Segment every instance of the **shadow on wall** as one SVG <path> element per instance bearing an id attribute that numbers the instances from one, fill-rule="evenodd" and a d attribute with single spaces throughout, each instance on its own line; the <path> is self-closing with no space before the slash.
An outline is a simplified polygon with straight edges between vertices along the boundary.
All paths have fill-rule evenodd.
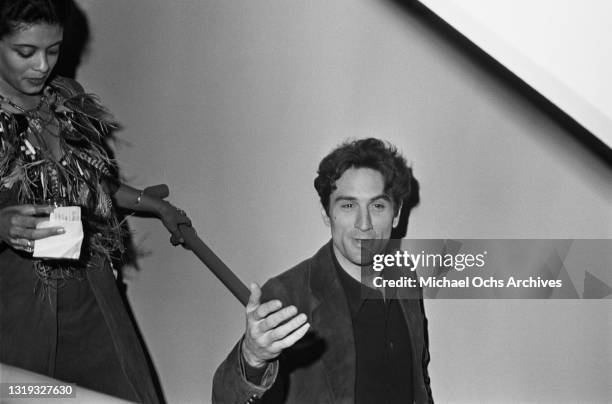
<path id="1" fill-rule="evenodd" d="M 74 79 L 78 68 L 85 53 L 90 40 L 90 34 L 88 22 L 84 12 L 72 1 L 68 1 L 68 14 L 64 29 L 63 39 L 60 56 L 55 69 L 56 74 Z"/>
<path id="2" fill-rule="evenodd" d="M 391 237 L 393 239 L 402 239 L 406 237 L 408 227 L 410 212 L 420 203 L 420 188 L 419 183 L 416 178 L 412 177 L 411 182 L 411 187 L 409 196 L 402 202 L 402 209 L 400 213 L 400 218 L 397 226 L 392 230 Z"/>
<path id="3" fill-rule="evenodd" d="M 511 91 L 518 92 L 533 106 L 552 118 L 555 122 L 569 132 L 574 138 L 591 152 L 599 157 L 608 167 L 612 169 L 612 150 L 605 144 L 584 127 L 496 60 L 481 49 L 462 34 L 430 10 L 417 0 L 384 0 L 395 5 L 409 15 L 423 22 L 434 32 L 445 40 L 451 43 L 472 60 L 500 81 Z"/>
<path id="4" fill-rule="evenodd" d="M 74 1 L 68 1 L 68 15 L 64 28 L 63 39 L 60 56 L 54 70 L 54 74 L 75 79 L 77 75 L 77 71 L 84 57 L 89 50 L 90 32 L 87 16 Z M 153 377 L 153 381 L 159 397 L 161 401 L 165 403 L 165 399 L 158 374 L 153 363 L 149 352 L 127 297 L 127 286 L 123 281 L 123 271 L 119 270 L 117 280 L 117 285 L 129 316 L 133 323 L 138 337 L 144 352 Z M 120 219 L 124 227 L 124 241 L 125 251 L 113 262 L 114 268 L 122 268 L 127 264 L 139 270 L 137 263 L 138 253 L 131 236 L 132 233 L 124 219 L 126 214 L 120 214 Z M 110 157 L 114 159 L 114 150 L 106 143 L 105 148 Z M 115 175 L 117 180 L 120 180 L 120 174 L 118 169 Z"/>

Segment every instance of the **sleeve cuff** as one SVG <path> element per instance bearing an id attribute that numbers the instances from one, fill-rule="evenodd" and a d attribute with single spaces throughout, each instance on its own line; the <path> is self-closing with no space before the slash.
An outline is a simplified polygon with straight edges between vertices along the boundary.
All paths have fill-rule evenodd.
<path id="1" fill-rule="evenodd" d="M 252 388 L 257 390 L 261 390 L 261 395 L 274 384 L 278 373 L 278 360 L 268 363 L 265 367 L 259 368 L 252 367 L 244 360 L 242 352 L 242 338 L 239 343 L 239 366 L 242 379 Z"/>

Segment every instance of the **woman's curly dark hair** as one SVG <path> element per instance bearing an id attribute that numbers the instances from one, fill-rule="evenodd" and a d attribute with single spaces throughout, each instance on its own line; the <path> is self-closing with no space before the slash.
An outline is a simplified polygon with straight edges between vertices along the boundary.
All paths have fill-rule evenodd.
<path id="1" fill-rule="evenodd" d="M 42 23 L 46 23 L 52 25 L 58 25 L 63 27 L 69 10 L 69 3 L 65 0 L 0 0 L 0 38 L 13 33 L 23 25 Z"/>
<path id="2" fill-rule="evenodd" d="M 396 147 L 387 142 L 374 138 L 366 138 L 343 143 L 322 159 L 319 165 L 318 174 L 314 181 L 314 185 L 319 195 L 321 204 L 329 215 L 330 194 L 336 189 L 336 182 L 348 168 L 370 168 L 381 173 L 384 180 L 384 192 L 393 200 L 396 213 L 401 205 L 411 194 L 413 180 L 412 169 L 408 166 L 404 157 L 398 152 Z"/>

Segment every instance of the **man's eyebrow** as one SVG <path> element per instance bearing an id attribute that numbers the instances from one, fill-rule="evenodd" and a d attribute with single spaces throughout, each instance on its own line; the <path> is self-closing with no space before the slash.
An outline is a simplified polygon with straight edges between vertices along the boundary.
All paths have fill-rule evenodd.
<path id="1" fill-rule="evenodd" d="M 374 197 L 370 199 L 370 202 L 372 202 L 376 200 L 383 199 L 383 200 L 391 202 L 391 199 L 389 195 L 385 194 L 381 194 L 379 195 Z"/>
<path id="2" fill-rule="evenodd" d="M 334 202 L 341 201 L 339 200 L 346 201 L 357 201 L 356 197 L 340 195 L 336 197 L 335 197 L 333 201 Z M 391 202 L 391 198 L 386 194 L 381 194 L 374 197 L 370 198 L 369 202 L 372 202 L 381 199 Z"/>
<path id="3" fill-rule="evenodd" d="M 356 201 L 357 199 L 357 198 L 349 196 L 338 195 L 340 196 L 336 196 L 333 201 L 336 202 L 340 200 L 345 201 Z"/>

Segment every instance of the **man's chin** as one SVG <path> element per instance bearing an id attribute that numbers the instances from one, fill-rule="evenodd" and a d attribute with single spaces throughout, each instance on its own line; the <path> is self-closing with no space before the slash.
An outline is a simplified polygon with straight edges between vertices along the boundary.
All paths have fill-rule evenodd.
<path id="1" fill-rule="evenodd" d="M 368 265 L 372 263 L 375 255 L 383 253 L 388 240 L 382 239 L 365 239 L 358 242 L 359 250 L 358 254 L 361 258 L 361 262 L 363 262 L 363 265 Z"/>
<path id="2" fill-rule="evenodd" d="M 369 265 L 369 263 L 373 262 L 373 255 L 367 252 L 367 249 L 363 248 L 364 244 L 360 247 L 354 246 L 351 248 L 345 249 L 345 258 L 352 264 L 358 266 L 364 266 Z"/>
<path id="3" fill-rule="evenodd" d="M 350 257 L 350 261 L 355 265 L 362 267 L 366 267 L 372 265 L 374 261 L 374 255 L 378 254 L 379 252 L 362 249 L 362 250 L 358 251 Z"/>

